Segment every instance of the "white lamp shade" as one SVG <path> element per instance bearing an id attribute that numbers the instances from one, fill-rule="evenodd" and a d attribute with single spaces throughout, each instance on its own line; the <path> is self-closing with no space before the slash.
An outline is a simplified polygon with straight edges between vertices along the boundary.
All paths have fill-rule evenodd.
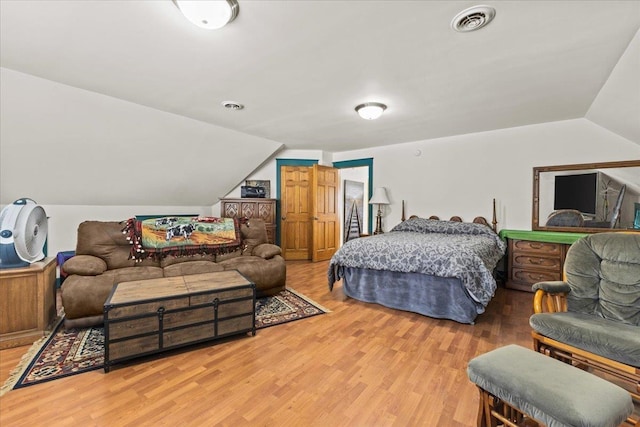
<path id="1" fill-rule="evenodd" d="M 369 204 L 374 204 L 385 205 L 390 204 L 390 202 L 387 196 L 386 189 L 383 187 L 377 187 L 379 188 L 375 188 L 374 193 L 370 200 L 369 199 Z"/>
<path id="2" fill-rule="evenodd" d="M 174 2 L 184 16 L 196 26 L 207 29 L 218 29 L 230 22 L 237 16 L 239 9 L 238 4 L 236 0 L 174 0 Z"/>
<path id="3" fill-rule="evenodd" d="M 358 105 L 355 109 L 361 118 L 368 120 L 372 120 L 376 119 L 380 117 L 387 107 L 383 104 L 375 102 L 369 102 L 362 104 Z"/>

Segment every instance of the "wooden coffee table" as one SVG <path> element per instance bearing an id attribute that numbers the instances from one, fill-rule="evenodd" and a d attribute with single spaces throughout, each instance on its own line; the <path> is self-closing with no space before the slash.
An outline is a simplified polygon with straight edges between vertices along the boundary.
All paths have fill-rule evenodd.
<path id="1" fill-rule="evenodd" d="M 112 364 L 126 360 L 192 344 L 213 340 L 232 335 L 250 333 L 255 336 L 255 284 L 248 280 L 236 270 L 124 282 L 115 285 L 104 305 L 105 350 L 104 370 L 108 373 Z"/>

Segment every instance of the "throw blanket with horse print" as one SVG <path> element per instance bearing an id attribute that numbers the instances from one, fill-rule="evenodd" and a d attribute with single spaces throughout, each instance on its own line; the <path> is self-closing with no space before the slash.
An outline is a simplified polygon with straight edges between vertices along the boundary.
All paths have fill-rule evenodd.
<path id="1" fill-rule="evenodd" d="M 133 218 L 127 220 L 123 232 L 132 245 L 131 258 L 141 262 L 144 258 L 160 259 L 169 255 L 176 256 L 184 256 L 200 254 L 219 254 L 233 251 L 241 247 L 241 240 L 239 220 L 235 218 L 189 217 L 173 216 L 140 220 Z"/>

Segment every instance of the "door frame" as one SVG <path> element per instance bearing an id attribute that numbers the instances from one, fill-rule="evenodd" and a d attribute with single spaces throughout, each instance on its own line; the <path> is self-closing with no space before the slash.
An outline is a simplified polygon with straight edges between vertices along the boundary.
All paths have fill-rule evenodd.
<path id="1" fill-rule="evenodd" d="M 281 166 L 311 166 L 320 162 L 316 159 L 276 159 L 276 236 L 276 244 L 280 246 L 280 234 L 281 208 L 280 204 L 281 200 L 281 189 L 280 185 L 281 175 Z M 352 160 L 332 162 L 332 166 L 338 169 L 360 167 L 368 167 L 368 195 L 366 204 L 373 194 L 373 158 L 362 158 Z M 368 233 L 372 235 L 373 227 L 373 209 L 368 209 Z"/>
<path id="2" fill-rule="evenodd" d="M 368 205 L 368 199 L 369 201 L 373 194 L 373 158 L 363 158 L 361 159 L 356 159 L 352 160 L 344 161 L 333 162 L 333 167 L 339 169 L 361 167 L 368 167 L 368 196 L 366 202 Z M 369 208 L 368 211 L 368 234 L 372 234 L 373 226 L 372 227 L 373 219 L 373 209 Z M 343 223 L 340 227 L 344 227 Z"/>

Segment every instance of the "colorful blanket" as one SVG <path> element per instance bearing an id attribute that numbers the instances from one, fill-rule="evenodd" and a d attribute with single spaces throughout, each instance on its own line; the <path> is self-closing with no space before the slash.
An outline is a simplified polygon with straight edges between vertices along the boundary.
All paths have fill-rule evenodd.
<path id="1" fill-rule="evenodd" d="M 193 217 L 185 217 L 175 216 L 138 220 L 134 218 L 127 220 L 123 232 L 132 245 L 131 258 L 140 261 L 146 258 L 160 259 L 167 256 L 184 256 L 200 254 L 217 254 L 231 252 L 241 246 L 241 239 L 239 221 L 235 218 Z"/>

